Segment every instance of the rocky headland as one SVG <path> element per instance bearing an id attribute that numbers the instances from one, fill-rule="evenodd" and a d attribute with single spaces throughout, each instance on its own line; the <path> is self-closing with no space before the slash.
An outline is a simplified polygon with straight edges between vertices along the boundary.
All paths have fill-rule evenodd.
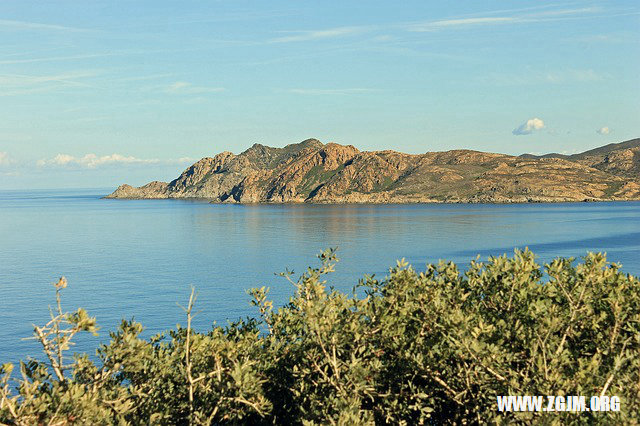
<path id="1" fill-rule="evenodd" d="M 640 200 L 640 139 L 613 144 L 570 156 L 558 154 L 515 156 L 467 150 L 407 154 L 394 151 L 360 151 L 352 145 L 324 144 L 313 138 L 299 143 L 277 148 L 256 144 L 240 154 L 225 152 L 199 160 L 171 182 L 152 182 L 140 187 L 122 185 L 105 198 L 144 199 L 187 198 L 207 199 L 213 202 L 253 203 L 412 203 L 436 202 L 469 203 L 558 202 L 621 200 Z"/>

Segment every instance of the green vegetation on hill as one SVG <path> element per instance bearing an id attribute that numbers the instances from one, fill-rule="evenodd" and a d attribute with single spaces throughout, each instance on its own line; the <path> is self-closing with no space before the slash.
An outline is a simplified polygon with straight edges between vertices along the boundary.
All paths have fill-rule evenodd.
<path id="1" fill-rule="evenodd" d="M 66 280 L 56 283 L 57 305 L 47 326 L 35 328 L 34 337 L 42 343 L 48 362 L 30 360 L 17 368 L 5 363 L 0 380 L 0 422 L 11 424 L 391 424 L 475 424 L 479 423 L 636 424 L 640 418 L 640 281 L 626 274 L 600 254 L 588 254 L 580 265 L 562 257 L 541 268 L 530 251 L 516 251 L 513 257 L 491 257 L 487 263 L 473 261 L 464 273 L 453 263 L 441 262 L 418 272 L 401 260 L 383 281 L 366 276 L 349 295 L 329 288 L 324 280 L 337 260 L 331 250 L 321 254 L 322 266 L 308 269 L 296 282 L 287 274 L 296 291 L 286 306 L 274 310 L 265 288 L 250 290 L 260 319 L 246 319 L 202 333 L 192 330 L 195 294 L 185 308 L 187 325 L 145 340 L 139 337 L 143 326 L 126 320 L 97 351 L 98 364 L 82 353 L 69 360 L 64 357 L 74 333 L 97 331 L 96 320 L 81 309 L 72 314 L 64 313 L 59 299 Z M 499 413 L 495 397 L 503 395 L 576 395 L 619 396 L 621 409 L 616 412 L 539 412 Z"/>

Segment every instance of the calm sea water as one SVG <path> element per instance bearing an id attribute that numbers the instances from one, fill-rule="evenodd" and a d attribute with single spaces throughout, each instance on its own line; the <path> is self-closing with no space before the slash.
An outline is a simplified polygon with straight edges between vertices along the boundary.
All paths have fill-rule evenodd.
<path id="1" fill-rule="evenodd" d="M 529 247 L 545 262 L 557 256 L 582 256 L 588 251 L 606 251 L 610 259 L 623 264 L 623 270 L 640 276 L 640 202 L 508 205 L 339 205 L 335 206 L 297 205 L 216 205 L 200 202 L 169 200 L 101 200 L 111 189 L 97 190 L 31 191 L 0 191 L 0 362 L 13 361 L 38 354 L 37 343 L 21 339 L 30 336 L 33 323 L 44 324 L 48 317 L 48 305 L 54 303 L 53 281 L 65 274 L 70 285 L 64 292 L 63 306 L 70 310 L 82 306 L 97 318 L 102 330 L 100 337 L 80 338 L 76 350 L 92 351 L 122 319 L 134 317 L 146 326 L 146 337 L 184 321 L 183 313 L 176 303 L 185 304 L 192 284 L 199 294 L 197 305 L 202 311 L 194 323 L 197 329 L 206 330 L 214 320 L 220 323 L 255 314 L 245 289 L 263 285 L 271 286 L 272 299 L 281 306 L 293 292 L 290 284 L 273 274 L 288 268 L 300 273 L 307 265 L 317 265 L 316 253 L 328 247 L 338 247 L 339 262 L 329 284 L 349 292 L 358 279 L 369 272 L 383 277 L 390 266 L 403 256 L 418 269 L 444 258 L 465 264 L 473 257 L 512 253 L 514 247 Z"/>

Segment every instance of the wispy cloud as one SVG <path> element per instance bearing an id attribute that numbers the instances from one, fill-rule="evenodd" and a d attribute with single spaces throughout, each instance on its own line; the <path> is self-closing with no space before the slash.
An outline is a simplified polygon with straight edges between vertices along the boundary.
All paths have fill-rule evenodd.
<path id="1" fill-rule="evenodd" d="M 439 29 L 475 25 L 481 25 L 496 24 L 509 23 L 513 22 L 516 18 L 510 17 L 479 17 L 477 18 L 473 18 L 455 19 L 435 21 L 411 25 L 407 29 L 414 32 L 423 32 L 434 31 Z"/>
<path id="2" fill-rule="evenodd" d="M 294 89 L 290 89 L 288 92 L 301 95 L 342 95 L 359 94 L 373 92 L 375 89 L 361 88 L 346 88 L 324 89 L 313 89 L 315 88 L 307 89 L 298 88 Z"/>
<path id="3" fill-rule="evenodd" d="M 32 58 L 18 59 L 4 60 L 0 61 L 0 64 L 4 65 L 11 64 L 36 63 L 41 62 L 49 62 L 66 61 L 86 59 L 90 59 L 102 57 L 108 57 L 116 55 L 112 53 L 103 53 L 101 54 L 90 54 L 78 55 L 64 56 L 52 57 Z"/>
<path id="4" fill-rule="evenodd" d="M 586 82 L 597 81 L 603 80 L 603 76 L 591 69 L 578 70 L 574 69 L 572 70 L 567 70 L 559 72 L 549 72 L 545 74 L 546 80 L 553 83 L 558 83 L 568 81 Z"/>
<path id="5" fill-rule="evenodd" d="M 583 18 L 593 16 L 603 10 L 598 7 L 588 7 L 569 9 L 554 9 L 555 5 L 546 5 L 519 9 L 489 11 L 482 14 L 461 16 L 429 21 L 407 22 L 379 25 L 362 25 L 346 26 L 315 30 L 286 31 L 286 35 L 270 39 L 267 43 L 284 43 L 314 41 L 341 38 L 363 34 L 391 31 L 395 30 L 420 33 L 421 32 L 431 32 L 447 30 L 460 30 L 477 27 L 553 21 Z"/>
<path id="6" fill-rule="evenodd" d="M 196 94 L 217 93 L 225 91 L 225 88 L 221 87 L 216 87 L 196 86 L 191 83 L 182 81 L 178 81 L 165 88 L 165 92 L 172 94 Z"/>
<path id="7" fill-rule="evenodd" d="M 603 9 L 596 7 L 585 8 L 548 10 L 537 12 L 516 13 L 518 10 L 511 11 L 511 14 L 503 14 L 510 11 L 502 11 L 503 16 L 493 16 L 501 11 L 488 12 L 481 16 L 465 17 L 423 22 L 411 24 L 406 27 L 407 31 L 418 32 L 425 32 L 436 31 L 446 29 L 461 29 L 474 26 L 483 26 L 507 24 L 528 23 L 542 22 L 551 20 L 572 19 L 599 12 Z M 521 9 L 520 12 L 526 11 L 532 9 Z"/>
<path id="8" fill-rule="evenodd" d="M 116 78 L 114 81 L 121 82 L 126 82 L 145 81 L 157 79 L 160 79 L 174 76 L 174 74 L 166 73 L 162 73 L 164 74 L 154 74 L 137 76 L 129 77 Z"/>
<path id="9" fill-rule="evenodd" d="M 358 26 L 352 26 L 348 27 L 338 27 L 321 30 L 307 31 L 290 31 L 291 35 L 274 38 L 269 41 L 272 43 L 282 43 L 295 42 L 319 40 L 333 38 L 348 36 L 358 34 L 363 32 L 370 27 Z"/>
<path id="10" fill-rule="evenodd" d="M 543 120 L 538 118 L 532 118 L 523 123 L 512 131 L 513 134 L 517 136 L 522 135 L 526 135 L 530 134 L 535 131 L 541 130 L 541 129 L 545 128 L 545 124 Z"/>
<path id="11" fill-rule="evenodd" d="M 182 19 L 175 20 L 175 23 L 181 25 L 188 25 L 204 23 L 214 23 L 223 22 L 242 21 L 244 22 L 252 20 L 265 20 L 277 18 L 286 18 L 296 15 L 293 11 L 282 12 L 280 11 L 274 11 L 262 12 L 254 10 L 243 10 L 224 13 L 218 13 L 214 16 L 208 16 L 194 15 L 190 17 L 188 16 Z"/>
<path id="12" fill-rule="evenodd" d="M 78 167 L 92 169 L 103 166 L 114 165 L 149 164 L 180 164 L 192 162 L 192 158 L 184 157 L 174 160 L 144 159 L 118 154 L 99 156 L 93 153 L 90 153 L 83 156 L 78 157 L 67 154 L 58 154 L 50 159 L 42 159 L 36 162 L 38 167 Z"/>
<path id="13" fill-rule="evenodd" d="M 75 85 L 85 85 L 77 81 L 79 79 L 95 76 L 95 72 L 69 72 L 67 73 L 52 75 L 24 75 L 10 74 L 0 75 L 0 84 L 4 86 L 21 86 L 39 84 L 43 83 L 58 82 L 67 83 Z"/>
<path id="14" fill-rule="evenodd" d="M 592 34 L 577 36 L 570 36 L 564 39 L 570 41 L 574 41 L 586 43 L 617 43 L 636 42 L 636 37 L 634 34 L 619 32 L 614 33 L 604 34 Z"/>
<path id="15" fill-rule="evenodd" d="M 10 157 L 8 153 L 3 151 L 0 151 L 0 166 L 6 166 L 11 164 L 14 162 Z"/>
<path id="16" fill-rule="evenodd" d="M 513 86 L 532 85 L 551 84 L 574 83 L 584 83 L 604 80 L 610 77 L 609 75 L 600 73 L 592 69 L 566 69 L 550 71 L 536 70 L 528 68 L 518 73 L 491 73 L 484 76 L 479 76 L 478 79 L 484 83 L 502 86 Z"/>
<path id="17" fill-rule="evenodd" d="M 284 35 L 267 40 L 266 43 L 287 43 L 329 40 L 374 33 L 372 40 L 377 41 L 388 41 L 390 36 L 386 32 L 395 31 L 415 33 L 451 30 L 459 30 L 490 26 L 513 24 L 568 20 L 598 16 L 597 12 L 604 10 L 599 7 L 587 7 L 568 9 L 558 9 L 558 5 L 544 5 L 517 9 L 488 11 L 481 14 L 457 16 L 444 19 L 425 21 L 402 22 L 374 25 L 357 25 L 336 27 L 316 30 L 281 31 Z M 376 38 L 375 33 L 380 34 L 381 39 Z"/>
<path id="18" fill-rule="evenodd" d="M 597 133 L 601 135 L 608 135 L 611 131 L 611 129 L 610 128 L 605 126 L 606 127 L 601 127 L 601 128 L 596 130 L 596 134 Z"/>
<path id="19" fill-rule="evenodd" d="M 22 21 L 16 20 L 12 20 L 0 19 L 0 27 L 11 29 L 24 30 L 44 30 L 55 31 L 78 32 L 83 32 L 88 31 L 87 29 L 77 28 L 59 25 Z"/>
<path id="20" fill-rule="evenodd" d="M 564 16 L 569 15 L 584 14 L 600 12 L 603 10 L 599 7 L 586 7 L 588 8 L 567 9 L 551 10 L 540 12 L 532 13 L 524 15 L 531 18 L 542 17 Z"/>
<path id="21" fill-rule="evenodd" d="M 85 71 L 83 72 L 70 72 L 52 75 L 26 75 L 8 74 L 0 75 L 0 96 L 9 96 L 32 93 L 44 92 L 63 87 L 91 87 L 91 85 L 79 80 L 82 80 L 94 76 L 98 73 Z"/>

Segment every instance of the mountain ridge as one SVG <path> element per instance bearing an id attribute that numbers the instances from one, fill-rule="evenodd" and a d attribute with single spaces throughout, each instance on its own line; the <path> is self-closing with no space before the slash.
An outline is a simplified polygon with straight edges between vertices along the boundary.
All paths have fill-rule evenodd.
<path id="1" fill-rule="evenodd" d="M 227 151 L 199 160 L 170 182 L 154 181 L 140 187 L 122 185 L 106 198 L 142 199 L 155 198 L 192 198 L 207 199 L 213 202 L 258 203 L 366 203 L 487 202 L 496 203 L 631 200 L 640 199 L 640 138 L 609 145 L 569 156 L 558 154 L 516 156 L 463 149 L 419 154 L 407 154 L 391 150 L 375 151 L 361 151 L 351 145 L 325 144 L 314 138 L 280 148 L 256 144 L 237 155 Z"/>
<path id="2" fill-rule="evenodd" d="M 620 176 L 635 178 L 637 179 L 640 174 L 640 138 L 637 138 L 618 143 L 613 143 L 571 155 L 566 155 L 554 153 L 537 156 L 529 154 L 520 155 L 520 157 L 533 159 L 548 158 L 559 158 L 580 163 L 603 171 L 607 171 Z"/>

